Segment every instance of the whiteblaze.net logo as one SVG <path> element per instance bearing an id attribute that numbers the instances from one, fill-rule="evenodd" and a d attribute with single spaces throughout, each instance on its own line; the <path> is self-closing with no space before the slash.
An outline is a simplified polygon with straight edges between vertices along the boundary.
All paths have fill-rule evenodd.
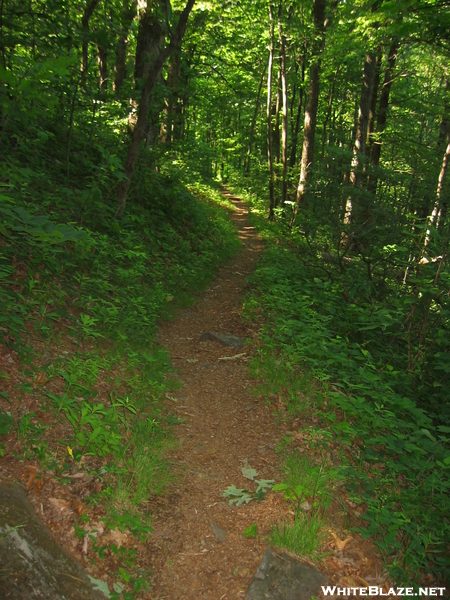
<path id="1" fill-rule="evenodd" d="M 429 587 L 425 588 L 419 587 L 417 592 L 412 588 L 400 588 L 402 587 L 391 588 L 387 591 L 380 587 L 375 586 L 363 587 L 356 587 L 350 588 L 334 586 L 321 586 L 324 596 L 379 596 L 386 597 L 419 596 L 442 597 L 444 596 L 446 588 L 444 587 Z"/>

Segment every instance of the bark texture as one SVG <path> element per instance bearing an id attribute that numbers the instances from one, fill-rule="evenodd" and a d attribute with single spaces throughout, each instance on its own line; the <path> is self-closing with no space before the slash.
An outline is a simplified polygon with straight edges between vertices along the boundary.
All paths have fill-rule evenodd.
<path id="1" fill-rule="evenodd" d="M 128 43 L 128 33 L 132 23 L 137 13 L 137 0 L 125 0 L 124 4 L 123 13 L 121 19 L 121 29 L 116 46 L 115 55 L 114 90 L 116 94 L 119 94 L 126 77 L 126 62 Z"/>
<path id="2" fill-rule="evenodd" d="M 385 128 L 387 119 L 387 112 L 389 104 L 389 98 L 397 56 L 397 52 L 399 47 L 399 42 L 395 39 L 391 45 L 388 58 L 388 64 L 385 73 L 384 80 L 380 95 L 380 99 L 377 117 L 376 130 L 376 138 L 373 143 L 371 149 L 371 165 L 376 169 L 379 165 L 382 143 L 381 138 Z M 378 181 L 376 173 L 374 172 L 369 176 L 368 186 L 368 190 L 375 193 Z"/>
<path id="3" fill-rule="evenodd" d="M 264 80 L 264 70 L 261 75 L 260 81 L 258 89 L 257 97 L 250 130 L 249 141 L 246 160 L 244 162 L 244 171 L 247 176 L 250 172 L 250 164 L 252 149 L 254 133 L 258 112 L 260 105 L 260 100 L 262 88 Z"/>
<path id="4" fill-rule="evenodd" d="M 107 91 L 108 78 L 107 59 L 107 48 L 99 44 L 97 47 L 98 54 L 97 52 L 98 60 L 98 71 L 99 89 L 102 91 Z"/>
<path id="5" fill-rule="evenodd" d="M 125 171 L 126 179 L 123 180 L 119 190 L 116 216 L 122 214 L 126 206 L 127 195 L 133 174 L 136 161 L 139 151 L 140 142 L 144 139 L 146 130 L 147 118 L 151 98 L 152 90 L 160 75 L 161 70 L 165 62 L 181 42 L 185 32 L 189 15 L 196 0 L 188 0 L 186 5 L 179 18 L 177 26 L 171 37 L 170 42 L 155 55 L 153 61 L 149 66 L 146 80 L 142 92 L 140 100 L 136 125 L 133 131 L 132 138 L 128 151 L 125 166 Z"/>
<path id="6" fill-rule="evenodd" d="M 305 69 L 306 57 L 304 52 L 301 61 L 301 83 L 299 87 L 299 97 L 296 118 L 295 125 L 293 130 L 290 160 L 289 164 L 292 169 L 295 165 L 296 161 L 297 149 L 298 137 L 299 133 L 303 102 L 304 91 Z"/>
<path id="7" fill-rule="evenodd" d="M 310 80 L 308 94 L 308 99 L 305 111 L 304 131 L 302 151 L 300 180 L 297 190 L 297 204 L 305 206 L 305 193 L 307 184 L 309 180 L 314 157 L 314 147 L 319 91 L 321 62 L 320 53 L 324 45 L 324 24 L 326 0 L 314 0 L 314 24 L 316 35 L 315 51 L 312 60 L 310 68 Z"/>
<path id="8" fill-rule="evenodd" d="M 284 205 L 287 199 L 287 172 L 288 160 L 287 156 L 288 130 L 288 117 L 287 94 L 286 54 L 286 39 L 282 30 L 282 4 L 280 1 L 278 12 L 278 29 L 280 45 L 281 76 L 282 90 L 281 88 L 283 109 L 282 120 L 282 174 L 282 205 Z"/>
<path id="9" fill-rule="evenodd" d="M 167 93 L 164 102 L 163 117 L 161 125 L 161 129 L 160 136 L 163 143 L 173 142 L 175 125 L 175 119 L 177 114 L 178 96 L 178 90 L 181 65 L 181 42 L 180 46 L 175 49 L 170 59 L 168 67 L 168 72 L 166 86 Z"/>
<path id="10" fill-rule="evenodd" d="M 375 53 L 367 53 L 365 58 L 359 106 L 355 141 L 353 149 L 353 155 L 349 179 L 351 184 L 355 188 L 359 188 L 361 183 L 362 171 L 361 167 L 366 148 L 368 127 L 370 115 L 370 109 L 372 94 L 376 71 L 376 57 Z M 349 194 L 346 205 L 344 221 L 347 224 L 355 220 L 355 211 L 357 211 L 357 207 L 354 201 L 356 197 Z"/>
<path id="11" fill-rule="evenodd" d="M 161 52 L 164 45 L 166 30 L 166 25 L 160 21 L 157 8 L 153 4 L 149 4 L 140 14 L 136 50 L 134 79 L 135 77 L 135 89 L 142 90 L 145 85 L 145 81 L 148 77 L 153 64 Z M 129 115 L 129 128 L 133 131 L 136 125 L 138 119 L 139 111 L 136 101 L 131 101 L 132 109 Z M 154 118 L 151 118 L 144 135 L 147 139 L 156 137 Z M 157 75 L 155 83 L 162 81 L 161 68 Z M 159 10 L 162 11 L 163 7 L 163 0 L 159 1 Z"/>
<path id="12" fill-rule="evenodd" d="M 273 65 L 274 43 L 274 33 L 273 10 L 272 5 L 269 5 L 270 29 L 270 43 L 268 69 L 267 94 L 267 151 L 269 175 L 269 199 L 270 203 L 269 218 L 273 219 L 275 206 L 274 185 L 273 153 L 272 134 L 272 79 Z"/>
<path id="13" fill-rule="evenodd" d="M 82 52 L 82 59 L 81 82 L 82 87 L 86 87 L 88 67 L 88 45 L 89 23 L 90 19 L 94 13 L 95 9 L 99 2 L 99 0 L 91 0 L 87 5 L 83 14 L 81 23 L 83 31 Z"/>
<path id="14" fill-rule="evenodd" d="M 336 83 L 338 74 L 340 69 L 340 64 L 336 70 L 331 87 L 330 92 L 326 115 L 323 126 L 322 141 L 322 159 L 324 156 L 327 135 L 327 126 L 331 116 Z"/>

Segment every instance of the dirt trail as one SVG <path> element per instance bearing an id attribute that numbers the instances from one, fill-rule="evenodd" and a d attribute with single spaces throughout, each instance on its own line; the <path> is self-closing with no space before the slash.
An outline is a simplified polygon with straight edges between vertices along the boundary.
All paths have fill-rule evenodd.
<path id="1" fill-rule="evenodd" d="M 182 468 L 177 487 L 179 491 L 167 499 L 167 504 L 159 509 L 150 543 L 154 552 L 152 598 L 176 600 L 206 599 L 217 600 L 243 598 L 252 576 L 269 544 L 261 539 L 244 538 L 243 531 L 248 526 L 258 522 L 258 533 L 268 532 L 270 525 L 280 514 L 277 496 L 269 494 L 263 502 L 251 502 L 238 508 L 230 506 L 220 495 L 231 483 L 241 488 L 254 489 L 255 484 L 242 477 L 241 468 L 245 459 L 258 471 L 258 478 L 279 480 L 274 445 L 281 433 L 264 402 L 252 395 L 247 359 L 252 353 L 252 344 L 237 350 L 214 341 L 198 342 L 204 331 L 256 338 L 256 328 L 243 322 L 240 315 L 247 277 L 253 270 L 263 247 L 262 242 L 249 222 L 245 204 L 237 198 L 225 193 L 237 208 L 232 217 L 243 243 L 242 249 L 234 259 L 220 270 L 214 282 L 193 307 L 180 313 L 176 319 L 162 326 L 159 337 L 161 343 L 170 350 L 175 367 L 182 372 L 183 389 L 175 395 L 178 401 L 173 407 L 177 416 L 187 418 L 188 422 L 179 429 L 179 446 L 174 459 Z M 226 532 L 227 541 L 220 542 L 213 531 L 211 521 Z M 231 357 L 244 352 L 246 356 L 231 360 L 218 360 L 227 356 Z"/>

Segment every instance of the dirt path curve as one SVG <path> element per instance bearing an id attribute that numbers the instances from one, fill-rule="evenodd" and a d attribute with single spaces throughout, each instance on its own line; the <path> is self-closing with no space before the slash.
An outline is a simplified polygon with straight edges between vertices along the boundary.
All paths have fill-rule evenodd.
<path id="1" fill-rule="evenodd" d="M 246 358 L 252 354 L 252 344 L 237 350 L 213 341 L 199 342 L 200 335 L 206 331 L 239 335 L 247 339 L 256 337 L 256 327 L 244 323 L 240 315 L 247 277 L 253 270 L 264 245 L 248 221 L 246 205 L 237 198 L 224 192 L 237 208 L 232 217 L 243 243 L 242 249 L 234 259 L 220 270 L 214 282 L 194 306 L 181 312 L 176 319 L 162 326 L 159 337 L 161 343 L 170 350 L 175 367 L 182 372 L 183 389 L 176 396 L 178 401 L 173 407 L 177 416 L 187 418 L 188 422 L 179 428 L 179 446 L 174 459 L 182 467 L 177 486 L 178 492 L 169 497 L 165 506 L 160 507 L 151 540 L 154 578 L 151 594 L 153 599 L 188 600 L 232 600 L 244 597 L 252 576 L 268 546 L 261 538 L 244 538 L 243 533 L 247 526 L 258 523 L 258 533 L 267 533 L 279 510 L 276 496 L 269 494 L 263 502 L 252 502 L 237 509 L 220 496 L 231 483 L 241 488 L 255 489 L 255 484 L 243 478 L 241 468 L 245 459 L 258 471 L 258 478 L 279 479 L 276 457 L 273 448 L 280 433 L 267 407 L 252 394 L 246 359 L 224 360 L 218 359 L 246 352 Z M 214 533 L 211 521 L 226 532 L 227 540 L 221 542 Z"/>

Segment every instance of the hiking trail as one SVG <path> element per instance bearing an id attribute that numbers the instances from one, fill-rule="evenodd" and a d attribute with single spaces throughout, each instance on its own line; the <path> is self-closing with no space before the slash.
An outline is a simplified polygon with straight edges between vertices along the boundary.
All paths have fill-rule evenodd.
<path id="1" fill-rule="evenodd" d="M 263 248 L 263 243 L 248 220 L 247 206 L 238 198 L 224 191 L 237 210 L 230 214 L 242 241 L 242 249 L 231 261 L 220 269 L 215 279 L 194 306 L 180 312 L 174 320 L 162 325 L 159 335 L 159 342 L 170 351 L 175 368 L 181 372 L 182 391 L 173 394 L 177 402 L 167 400 L 176 415 L 188 421 L 179 428 L 178 448 L 172 458 L 180 466 L 178 492 L 169 495 L 166 506 L 160 507 L 149 544 L 154 548 L 152 597 L 156 599 L 231 599 L 244 597 L 252 577 L 269 543 L 259 538 L 244 538 L 244 528 L 258 523 L 258 534 L 269 532 L 271 522 L 280 516 L 280 498 L 269 493 L 263 502 L 252 502 L 236 507 L 220 496 L 229 485 L 253 490 L 255 484 L 244 478 L 240 470 L 245 462 L 258 471 L 258 478 L 280 480 L 274 448 L 281 433 L 267 407 L 251 393 L 252 385 L 248 372 L 248 360 L 254 351 L 251 343 L 240 348 L 227 346 L 214 339 L 199 341 L 203 333 L 231 334 L 247 339 L 256 339 L 258 326 L 242 322 L 241 311 L 247 276 L 251 274 Z"/>

